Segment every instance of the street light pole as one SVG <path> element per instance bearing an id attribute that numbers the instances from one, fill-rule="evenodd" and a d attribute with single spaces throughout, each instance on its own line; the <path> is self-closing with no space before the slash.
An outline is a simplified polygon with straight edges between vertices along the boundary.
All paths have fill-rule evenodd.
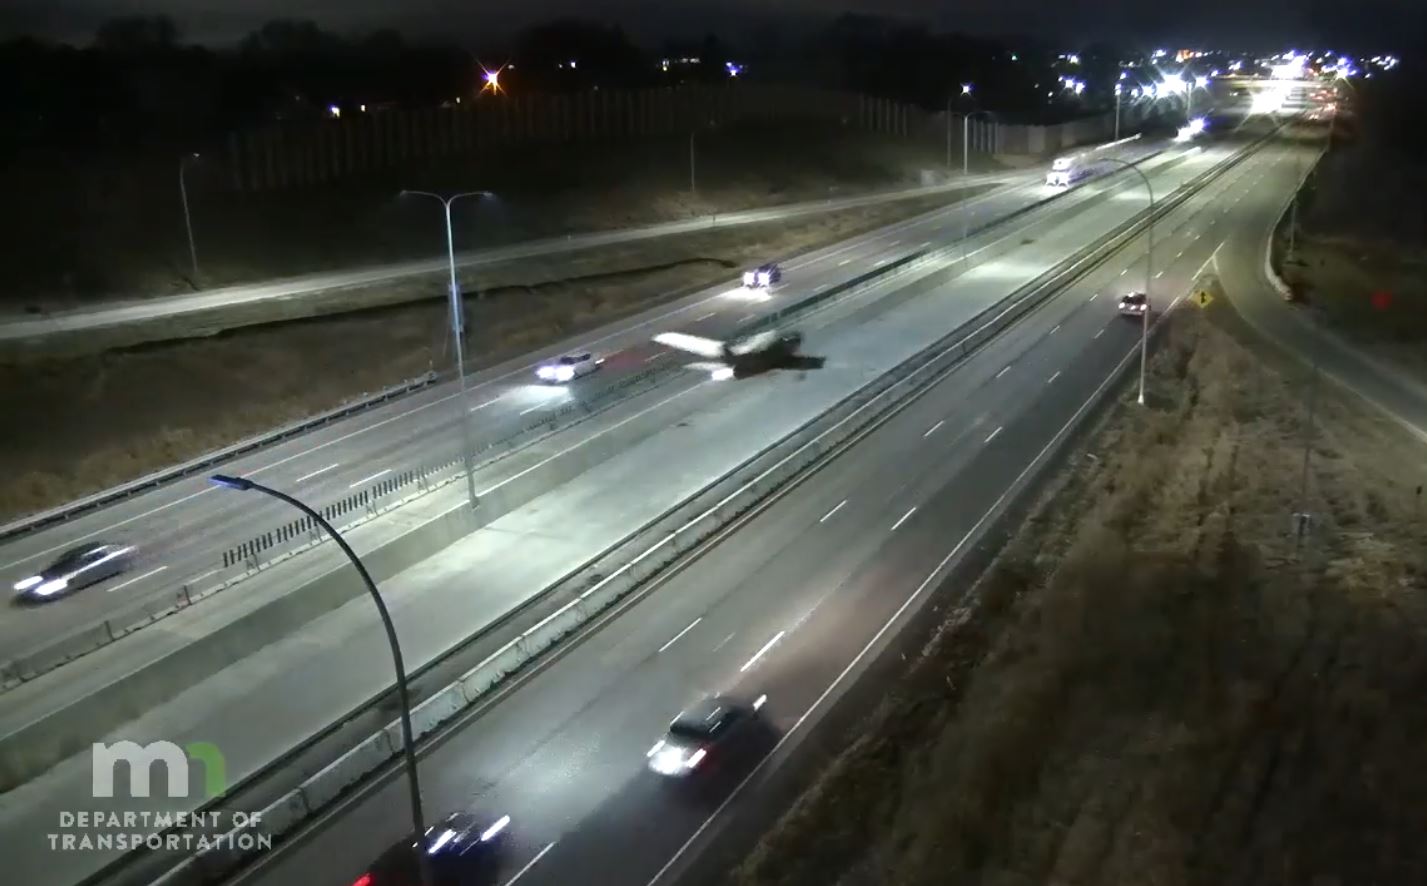
<path id="1" fill-rule="evenodd" d="M 183 210 L 194 285 L 198 286 L 199 267 L 196 252 L 196 248 L 186 188 L 185 173 L 189 160 L 195 160 L 200 156 L 197 152 L 180 157 L 179 166 L 179 180 L 181 201 Z"/>
<path id="2" fill-rule="evenodd" d="M 963 117 L 963 178 L 969 178 L 969 124 L 971 119 L 979 115 L 984 115 L 996 123 L 995 113 L 985 110 L 975 110 Z M 970 205 L 962 206 L 962 229 L 963 263 L 968 257 L 968 246 Z"/>
<path id="3" fill-rule="evenodd" d="M 696 168 L 696 146 L 695 142 L 697 133 L 697 127 L 691 130 L 689 140 L 689 161 L 690 193 L 697 197 Z"/>
<path id="4" fill-rule="evenodd" d="M 1115 108 L 1114 131 L 1114 136 L 1113 140 L 1118 142 L 1120 140 L 1121 122 L 1121 99 L 1123 90 L 1121 84 L 1117 83 L 1115 87 Z"/>
<path id="5" fill-rule="evenodd" d="M 494 196 L 490 191 L 463 192 L 447 197 L 431 192 L 404 189 L 400 194 L 429 197 L 443 203 L 449 271 L 449 293 L 452 335 L 454 340 L 460 390 L 458 419 L 462 437 L 462 455 L 470 504 L 473 510 L 478 504 L 474 478 L 473 450 L 467 401 L 467 383 L 464 368 L 463 342 L 464 338 L 464 310 L 462 296 L 457 279 L 454 255 L 453 230 L 451 210 L 452 204 L 459 199 L 472 196 L 483 197 Z"/>
<path id="6" fill-rule="evenodd" d="M 1140 368 L 1137 400 L 1140 405 L 1144 405 L 1146 401 L 1145 395 L 1147 362 L 1147 346 L 1148 318 L 1153 300 L 1152 296 L 1153 272 L 1155 198 L 1152 185 L 1147 175 L 1136 165 L 1129 162 L 1113 158 L 1103 158 L 1108 162 L 1124 167 L 1137 173 L 1147 190 L 1149 199 L 1149 211 L 1147 229 L 1148 249 L 1145 262 L 1146 267 L 1144 288 L 1146 300 L 1146 308 L 1142 315 L 1142 324 L 1140 350 Z"/>
<path id="7" fill-rule="evenodd" d="M 948 173 L 952 168 L 952 111 L 953 95 L 948 92 L 946 107 L 946 166 Z M 960 96 L 970 95 L 973 90 L 973 83 L 962 83 L 960 89 Z M 963 163 L 963 174 L 965 174 L 965 163 Z"/>
<path id="8" fill-rule="evenodd" d="M 425 828 L 411 717 L 411 707 L 405 667 L 395 627 L 385 603 L 366 567 L 344 538 L 319 512 L 292 496 L 243 477 L 217 474 L 210 478 L 211 484 L 240 491 L 256 491 L 281 501 L 299 510 L 321 527 L 337 544 L 357 571 L 377 609 L 385 631 L 394 665 L 400 708 L 400 717 L 403 739 L 403 755 L 409 783 L 410 811 L 414 833 L 424 849 Z M 421 883 L 431 884 L 425 851 L 418 852 Z"/>

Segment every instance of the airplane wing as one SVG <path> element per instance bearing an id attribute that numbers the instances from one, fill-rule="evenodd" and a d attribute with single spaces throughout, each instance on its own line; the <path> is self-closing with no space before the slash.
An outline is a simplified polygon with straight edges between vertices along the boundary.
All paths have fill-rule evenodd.
<path id="1" fill-rule="evenodd" d="M 778 335 L 775 331 L 765 331 L 747 337 L 734 344 L 731 350 L 735 355 L 745 355 L 767 349 L 777 341 Z"/>
<path id="2" fill-rule="evenodd" d="M 724 343 L 717 340 L 684 333 L 672 332 L 666 332 L 654 336 L 653 341 L 662 345 L 710 359 L 721 359 L 724 355 Z"/>

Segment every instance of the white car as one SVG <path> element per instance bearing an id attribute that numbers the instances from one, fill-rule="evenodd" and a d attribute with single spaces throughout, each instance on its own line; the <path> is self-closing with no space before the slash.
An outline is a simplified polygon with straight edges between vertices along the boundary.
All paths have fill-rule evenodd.
<path id="1" fill-rule="evenodd" d="M 92 542 L 78 546 L 63 553 L 56 560 L 39 572 L 14 583 L 13 587 L 18 599 L 27 602 L 41 602 L 100 582 L 118 575 L 130 569 L 133 563 L 134 546 L 97 542 Z"/>
<path id="2" fill-rule="evenodd" d="M 541 365 L 536 370 L 537 377 L 542 381 L 552 384 L 563 384 L 596 371 L 605 361 L 601 358 L 596 358 L 593 354 L 586 352 L 561 356 L 555 360 Z"/>
<path id="3" fill-rule="evenodd" d="M 1127 294 L 1120 299 L 1118 306 L 1119 313 L 1124 316 L 1137 317 L 1142 317 L 1148 312 L 1149 306 L 1146 293 L 1135 291 Z"/>

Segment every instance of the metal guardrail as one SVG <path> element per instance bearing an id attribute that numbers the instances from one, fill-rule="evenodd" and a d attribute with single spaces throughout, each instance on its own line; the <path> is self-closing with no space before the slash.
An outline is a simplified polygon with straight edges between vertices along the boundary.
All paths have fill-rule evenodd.
<path id="1" fill-rule="evenodd" d="M 399 384 L 372 395 L 363 397 L 326 412 L 244 440 L 181 464 L 175 465 L 47 511 L 27 516 L 0 527 L 0 543 L 57 524 L 180 478 L 205 470 L 234 458 L 304 433 L 386 402 L 429 387 L 438 380 L 437 372 L 429 372 L 424 375 Z"/>

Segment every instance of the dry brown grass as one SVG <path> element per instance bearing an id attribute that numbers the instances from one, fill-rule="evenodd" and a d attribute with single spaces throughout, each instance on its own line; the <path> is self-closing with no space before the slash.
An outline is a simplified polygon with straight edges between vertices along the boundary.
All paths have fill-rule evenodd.
<path id="1" fill-rule="evenodd" d="M 1384 418 L 1333 392 L 1323 391 L 1310 471 L 1309 508 L 1319 519 L 1301 550 L 1288 531 L 1302 468 L 1300 390 L 1198 314 L 1176 319 L 1154 364 L 1155 409 L 1120 406 L 1107 415 L 980 587 L 996 605 L 962 613 L 909 669 L 866 731 L 818 780 L 747 859 L 736 879 L 745 886 L 781 884 L 1322 884 L 1427 882 L 1427 710 L 1420 702 L 1427 677 L 1427 517 L 1415 511 L 1415 487 L 1427 478 L 1427 452 Z"/>

